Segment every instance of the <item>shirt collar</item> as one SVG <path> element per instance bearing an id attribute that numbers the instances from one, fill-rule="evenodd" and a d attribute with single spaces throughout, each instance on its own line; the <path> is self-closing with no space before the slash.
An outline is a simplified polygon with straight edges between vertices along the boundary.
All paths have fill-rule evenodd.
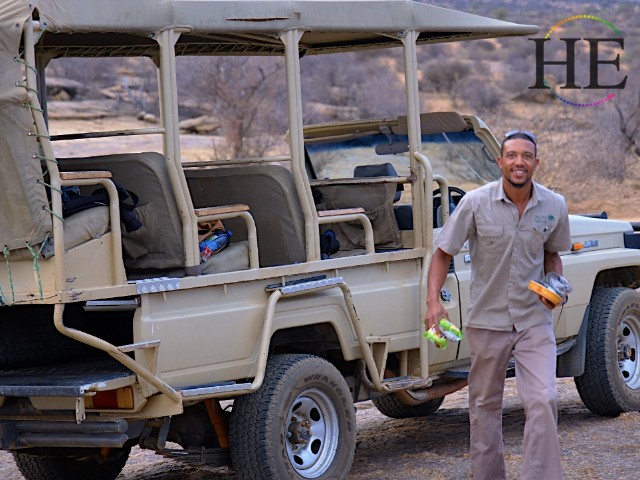
<path id="1" fill-rule="evenodd" d="M 491 197 L 492 201 L 505 201 L 511 203 L 504 192 L 503 181 L 504 180 L 500 179 L 495 182 Z M 539 197 L 538 190 L 536 182 L 532 180 L 532 195 L 527 205 L 532 207 L 536 205 L 539 201 Z"/>

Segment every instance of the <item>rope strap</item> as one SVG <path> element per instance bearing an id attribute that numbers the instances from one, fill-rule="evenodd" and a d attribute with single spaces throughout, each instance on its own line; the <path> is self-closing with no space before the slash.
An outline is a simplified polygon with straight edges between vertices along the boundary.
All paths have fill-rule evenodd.
<path id="1" fill-rule="evenodd" d="M 9 258 L 10 252 L 6 244 L 3 249 L 3 254 L 5 259 L 10 287 L 11 289 L 12 299 L 11 303 L 15 303 L 15 297 L 14 286 L 13 284 L 11 270 Z M 2 291 L 1 284 L 0 286 L 0 294 L 2 302 L 7 303 L 5 299 L 4 293 Z"/>
<path id="2" fill-rule="evenodd" d="M 64 218 L 57 214 L 52 210 L 46 206 L 43 206 L 43 210 L 47 211 L 48 212 L 52 215 L 59 219 L 60 221 L 64 222 Z"/>
<path id="3" fill-rule="evenodd" d="M 33 72 L 37 74 L 38 73 L 36 67 L 19 57 L 14 57 L 14 61 L 23 65 L 27 68 L 31 69 Z"/>
<path id="4" fill-rule="evenodd" d="M 49 188 L 62 194 L 62 190 L 56 187 L 55 187 L 48 183 L 43 180 L 45 179 L 37 179 L 37 183 L 39 183 Z"/>
<path id="5" fill-rule="evenodd" d="M 15 84 L 16 87 L 21 87 L 28 91 L 33 93 L 38 94 L 38 90 L 28 86 L 26 82 L 22 82 L 16 81 Z"/>
<path id="6" fill-rule="evenodd" d="M 39 268 L 39 257 L 48 239 L 49 235 L 48 233 L 37 253 L 31 246 L 28 242 L 25 242 L 27 248 L 31 254 L 33 258 L 33 268 L 36 281 L 38 286 L 39 298 L 41 300 L 44 298 L 43 295 L 42 283 Z"/>
<path id="7" fill-rule="evenodd" d="M 36 107 L 33 106 L 28 103 L 25 103 L 21 104 L 22 107 L 37 111 L 41 113 L 44 113 L 43 109 Z M 35 133 L 34 135 L 36 135 Z"/>
<path id="8" fill-rule="evenodd" d="M 58 162 L 55 158 L 47 157 L 42 155 L 36 154 L 34 154 L 33 157 L 34 159 L 43 160 L 57 164 L 58 164 Z"/>

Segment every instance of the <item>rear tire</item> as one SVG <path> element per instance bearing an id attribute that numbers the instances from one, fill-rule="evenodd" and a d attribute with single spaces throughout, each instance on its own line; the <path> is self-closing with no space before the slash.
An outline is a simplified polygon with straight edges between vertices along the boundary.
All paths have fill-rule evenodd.
<path id="1" fill-rule="evenodd" d="M 272 355 L 267 365 L 263 384 L 258 391 L 235 399 L 230 420 L 230 449 L 231 461 L 238 478 L 250 480 L 269 479 L 345 479 L 351 466 L 355 449 L 356 423 L 353 402 L 348 386 L 340 373 L 332 364 L 321 358 L 309 355 L 295 354 Z"/>
<path id="2" fill-rule="evenodd" d="M 374 406 L 385 416 L 398 419 L 428 416 L 437 411 L 444 401 L 444 397 L 429 400 L 424 403 L 417 405 L 408 405 L 404 403 L 394 394 L 390 394 L 373 399 Z"/>
<path id="3" fill-rule="evenodd" d="M 640 345 L 640 293 L 628 288 L 603 288 L 595 291 L 591 299 L 587 330 L 585 369 L 583 375 L 574 378 L 577 390 L 586 407 L 593 413 L 603 416 L 614 417 L 625 411 L 640 410 L 640 360 L 638 356 Z"/>
<path id="4" fill-rule="evenodd" d="M 106 458 L 100 455 L 100 451 L 92 449 L 85 455 L 66 456 L 56 448 L 48 450 L 48 457 L 20 452 L 12 452 L 18 468 L 26 480 L 63 480 L 76 479 L 99 480 L 114 480 L 123 469 L 127 461 L 131 447 L 110 448 Z"/>

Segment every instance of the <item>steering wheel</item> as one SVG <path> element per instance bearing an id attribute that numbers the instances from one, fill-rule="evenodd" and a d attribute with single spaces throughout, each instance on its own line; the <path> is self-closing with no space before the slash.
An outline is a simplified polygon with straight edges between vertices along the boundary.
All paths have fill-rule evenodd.
<path id="1" fill-rule="evenodd" d="M 466 192 L 460 188 L 455 186 L 448 186 L 450 201 L 456 207 Z M 439 223 L 437 222 L 438 216 L 438 210 L 441 204 L 441 192 L 439 188 L 438 188 L 433 191 L 433 204 L 434 224 Z"/>
<path id="2" fill-rule="evenodd" d="M 458 187 L 454 186 L 449 186 L 448 188 L 451 201 L 455 205 L 457 206 L 461 199 L 466 193 L 465 191 Z M 433 198 L 434 196 L 433 203 L 434 209 L 441 205 L 441 193 L 439 187 L 433 191 Z"/>

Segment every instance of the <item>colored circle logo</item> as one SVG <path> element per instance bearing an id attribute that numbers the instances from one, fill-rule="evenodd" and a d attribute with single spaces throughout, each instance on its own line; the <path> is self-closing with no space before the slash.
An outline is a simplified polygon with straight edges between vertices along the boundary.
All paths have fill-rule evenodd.
<path id="1" fill-rule="evenodd" d="M 621 37 L 621 32 L 610 22 L 594 15 L 583 14 L 572 16 L 560 21 L 549 29 L 544 38 L 546 40 L 551 40 L 555 30 L 568 23 L 580 20 L 585 20 L 599 22 L 615 32 L 616 36 Z M 575 107 L 592 107 L 600 105 L 615 98 L 616 94 L 612 92 L 608 94 L 604 97 L 592 102 L 581 103 L 570 100 L 558 94 L 556 90 L 544 79 L 544 85 L 555 98 L 568 105 Z"/>

